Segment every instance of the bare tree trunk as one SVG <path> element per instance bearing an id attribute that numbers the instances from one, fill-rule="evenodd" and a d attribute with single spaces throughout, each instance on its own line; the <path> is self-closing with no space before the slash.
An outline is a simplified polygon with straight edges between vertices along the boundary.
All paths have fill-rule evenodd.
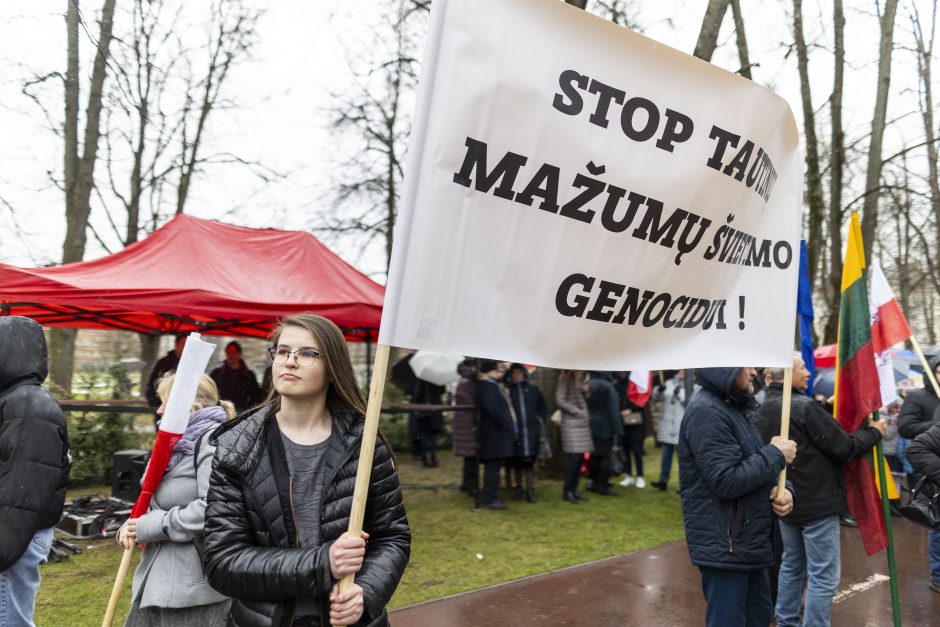
<path id="1" fill-rule="evenodd" d="M 730 0 L 709 0 L 703 20 L 701 28 L 695 48 L 693 52 L 693 56 L 710 62 L 716 47 L 720 28 L 727 10 Z"/>
<path id="2" fill-rule="evenodd" d="M 874 240 L 877 234 L 878 218 L 878 207 L 882 166 L 882 148 L 890 83 L 890 68 L 893 49 L 893 33 L 898 0 L 886 0 L 883 14 L 881 18 L 881 33 L 877 90 L 868 158 L 863 209 L 862 233 L 864 242 L 864 252 L 866 259 L 870 259 Z"/>
<path id="3" fill-rule="evenodd" d="M 94 61 L 86 114 L 86 122 L 82 155 L 79 159 L 78 141 L 79 87 L 78 60 L 79 0 L 68 0 L 66 17 L 67 31 L 67 66 L 65 92 L 64 153 L 64 165 L 66 208 L 66 234 L 63 246 L 63 263 L 81 261 L 84 255 L 90 207 L 90 197 L 94 179 L 94 168 L 98 144 L 103 91 L 111 37 L 115 0 L 105 0 L 102 10 L 97 50 Z M 70 395 L 74 363 L 75 329 L 56 329 L 50 335 L 50 377 L 53 383 Z"/>
<path id="4" fill-rule="evenodd" d="M 745 26 L 740 6 L 740 0 L 731 0 L 732 15 L 733 15 L 740 66 L 738 73 L 747 79 L 752 80 L 752 76 L 751 69 L 752 65 L 749 59 L 749 56 L 745 32 Z"/>
<path id="5" fill-rule="evenodd" d="M 829 221 L 829 288 L 825 292 L 831 305 L 824 330 L 823 340 L 827 345 L 836 342 L 838 330 L 838 309 L 834 306 L 841 294 L 842 256 L 842 204 L 843 174 L 845 158 L 844 135 L 842 124 L 842 106 L 845 56 L 844 43 L 845 20 L 842 0 L 834 0 L 833 20 L 834 24 L 834 64 L 833 89 L 830 101 L 831 129 L 831 143 L 829 161 L 830 170 Z"/>
<path id="6" fill-rule="evenodd" d="M 794 0 L 793 30 L 798 62 L 798 68 L 801 84 L 801 96 L 804 124 L 804 131 L 806 150 L 805 160 L 806 164 L 806 200 L 809 207 L 807 248 L 810 279 L 814 286 L 818 270 L 818 257 L 822 244 L 822 225 L 825 208 L 822 190 L 822 178 L 819 165 L 818 146 L 815 127 L 815 115 L 812 103 L 808 64 L 808 54 L 803 32 L 802 9 L 802 0 Z"/>
<path id="7" fill-rule="evenodd" d="M 917 5 L 913 4 L 913 14 L 911 18 L 917 48 L 916 52 L 920 82 L 920 107 L 924 127 L 928 166 L 928 182 L 930 190 L 930 203 L 934 221 L 936 242 L 940 242 L 940 180 L 938 180 L 938 159 L 937 138 L 934 126 L 932 95 L 932 59 L 936 22 L 937 4 L 935 0 L 932 4 L 930 36 L 926 39 L 917 9 Z M 927 251 L 928 255 L 935 251 Z"/>

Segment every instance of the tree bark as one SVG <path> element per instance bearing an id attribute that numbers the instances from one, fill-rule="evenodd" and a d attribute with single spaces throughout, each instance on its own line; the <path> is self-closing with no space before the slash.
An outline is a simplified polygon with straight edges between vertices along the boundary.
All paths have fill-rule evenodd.
<path id="1" fill-rule="evenodd" d="M 717 41 L 721 25 L 728 7 L 730 0 L 709 0 L 703 20 L 698 39 L 693 52 L 693 56 L 710 62 L 717 45 Z"/>
<path id="2" fill-rule="evenodd" d="M 866 260 L 871 258 L 872 247 L 877 234 L 880 185 L 882 170 L 882 149 L 890 82 L 890 68 L 893 49 L 893 33 L 898 0 L 886 0 L 883 14 L 881 18 L 881 29 L 878 76 L 876 99 L 868 157 L 861 229 L 864 242 L 864 253 Z"/>
<path id="3" fill-rule="evenodd" d="M 67 31 L 67 66 L 65 87 L 64 162 L 66 213 L 66 234 L 63 246 L 63 263 L 80 262 L 84 256 L 96 157 L 99 135 L 103 88 L 106 75 L 115 4 L 115 0 L 105 0 L 102 10 L 97 51 L 94 60 L 86 114 L 86 122 L 82 154 L 80 159 L 78 150 L 79 54 L 78 39 L 79 17 L 79 0 L 68 0 L 66 17 Z M 71 394 L 71 383 L 74 367 L 74 348 L 76 331 L 71 329 L 56 329 L 50 335 L 50 377 L 53 383 L 67 394 Z"/>
<path id="4" fill-rule="evenodd" d="M 845 159 L 844 136 L 842 124 L 842 107 L 845 57 L 844 42 L 845 21 L 842 0 L 834 0 L 833 20 L 834 26 L 834 64 L 833 89 L 830 101 L 831 131 L 829 197 L 829 285 L 826 293 L 831 304 L 822 339 L 827 345 L 836 342 L 838 330 L 838 309 L 835 305 L 841 295 L 842 255 L 842 206 L 843 172 Z"/>
<path id="5" fill-rule="evenodd" d="M 745 26 L 740 6 L 740 0 L 731 0 L 731 6 L 735 29 L 737 46 L 739 55 L 740 67 L 738 73 L 749 80 L 753 80 L 751 71 L 752 65 L 749 59 L 748 49 L 745 32 Z"/>
<path id="6" fill-rule="evenodd" d="M 931 17 L 931 31 L 928 40 L 925 36 L 915 3 L 913 7 L 912 23 L 917 49 L 918 72 L 920 81 L 920 106 L 925 135 L 928 169 L 928 182 L 930 190 L 930 203 L 934 221 L 936 242 L 940 242 L 940 179 L 938 179 L 938 161 L 937 136 L 934 126 L 932 95 L 932 60 L 937 7 L 937 1 L 933 0 Z M 935 268 L 938 264 L 930 264 L 930 268 Z M 936 276 L 935 281 L 940 281 L 940 276 Z M 935 251 L 927 251 L 928 256 Z"/>
<path id="7" fill-rule="evenodd" d="M 819 263 L 819 252 L 822 247 L 822 226 L 825 207 L 822 190 L 822 178 L 819 165 L 818 144 L 815 127 L 815 115 L 812 103 L 808 64 L 808 53 L 803 31 L 802 0 L 794 0 L 793 30 L 801 85 L 801 99 L 803 115 L 806 151 L 805 158 L 806 201 L 809 208 L 807 249 L 809 271 L 811 284 L 815 286 Z"/>

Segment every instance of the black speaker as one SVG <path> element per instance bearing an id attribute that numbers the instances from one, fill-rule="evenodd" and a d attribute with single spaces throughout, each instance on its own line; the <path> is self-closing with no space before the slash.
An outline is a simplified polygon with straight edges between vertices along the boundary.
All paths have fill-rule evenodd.
<path id="1" fill-rule="evenodd" d="M 141 483 L 149 454 L 148 451 L 134 449 L 115 452 L 112 470 L 112 490 L 111 497 L 133 503 L 141 492 Z"/>

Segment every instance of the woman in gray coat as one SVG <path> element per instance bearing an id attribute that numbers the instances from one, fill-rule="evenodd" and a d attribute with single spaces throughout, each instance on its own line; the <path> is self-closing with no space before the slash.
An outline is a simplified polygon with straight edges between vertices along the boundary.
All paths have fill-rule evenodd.
<path id="1" fill-rule="evenodd" d="M 126 549 L 136 542 L 145 545 L 133 579 L 132 605 L 124 627 L 172 625 L 207 627 L 225 624 L 231 600 L 212 589 L 207 580 L 193 539 L 203 531 L 209 479 L 215 447 L 210 444 L 207 435 L 219 424 L 235 416 L 232 403 L 219 400 L 217 387 L 210 377 L 202 375 L 188 424 L 179 442 L 175 445 L 165 473 L 153 497 L 149 511 L 139 518 L 130 520 L 119 530 L 118 540 Z M 157 393 L 162 403 L 156 414 L 162 416 L 175 375 L 171 372 L 158 382 Z"/>
<path id="2" fill-rule="evenodd" d="M 589 423 L 587 404 L 583 387 L 582 374 L 581 370 L 563 370 L 560 374 L 555 398 L 557 407 L 561 410 L 562 449 L 566 456 L 566 464 L 564 478 L 564 500 L 574 504 L 588 500 L 577 491 L 580 477 L 580 468 L 584 453 L 592 451 L 592 441 Z"/>

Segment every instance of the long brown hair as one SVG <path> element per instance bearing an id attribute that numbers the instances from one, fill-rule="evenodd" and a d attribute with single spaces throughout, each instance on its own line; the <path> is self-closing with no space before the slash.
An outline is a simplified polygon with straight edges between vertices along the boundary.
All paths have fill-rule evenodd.
<path id="1" fill-rule="evenodd" d="M 295 326 L 309 331 L 317 341 L 321 355 L 320 359 L 324 359 L 328 384 L 326 402 L 327 408 L 331 411 L 351 411 L 364 416 L 366 412 L 366 402 L 358 385 L 344 337 L 337 325 L 326 318 L 312 314 L 297 314 L 283 319 L 270 335 L 271 345 L 276 347 L 282 332 L 287 326 Z M 272 406 L 275 414 L 280 408 L 280 396 L 272 382 L 268 395 L 262 406 Z"/>

